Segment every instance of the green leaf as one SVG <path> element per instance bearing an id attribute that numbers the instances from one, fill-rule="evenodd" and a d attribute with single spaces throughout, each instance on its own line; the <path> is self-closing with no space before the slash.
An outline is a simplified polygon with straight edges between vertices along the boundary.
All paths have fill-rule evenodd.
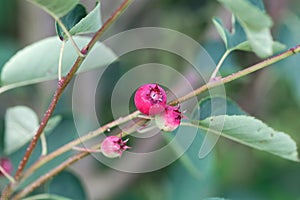
<path id="1" fill-rule="evenodd" d="M 24 106 L 16 106 L 8 109 L 5 115 L 5 122 L 4 145 L 4 154 L 8 155 L 16 151 L 27 143 L 32 139 L 36 132 L 38 127 L 39 127 L 39 123 L 38 118 L 36 114 L 31 108 Z M 45 129 L 45 133 L 47 134 L 53 131 L 54 128 L 58 125 L 61 120 L 61 116 L 55 116 L 50 118 L 48 123 Z"/>
<path id="2" fill-rule="evenodd" d="M 60 19 L 61 21 L 64 25 L 68 31 L 75 25 L 83 18 L 87 15 L 87 12 L 85 8 L 82 4 L 77 4 L 71 11 L 61 18 Z M 63 30 L 58 24 L 56 21 L 56 31 L 61 40 L 65 40 L 64 39 L 66 36 Z"/>
<path id="3" fill-rule="evenodd" d="M 179 145 L 183 140 L 187 140 L 192 139 L 193 142 L 180 158 L 179 160 L 181 163 L 176 162 L 174 166 L 169 170 L 168 177 L 169 183 L 167 192 L 169 196 L 165 199 L 179 200 L 186 199 L 193 199 L 197 196 L 197 199 L 202 199 L 207 196 L 214 192 L 212 190 L 215 181 L 214 176 L 214 169 L 216 157 L 214 152 L 212 152 L 204 158 L 199 159 L 198 154 L 199 149 L 202 143 L 205 135 L 197 132 L 195 138 L 190 138 L 190 134 L 195 133 L 195 129 L 191 127 L 181 127 L 188 138 L 184 138 L 180 141 L 178 141 Z M 180 146 L 174 146 L 174 149 L 180 148 Z"/>
<path id="4" fill-rule="evenodd" d="M 63 171 L 53 178 L 49 185 L 49 193 L 63 196 L 72 199 L 80 200 L 84 200 L 87 199 L 85 191 L 83 186 L 79 178 L 73 173 L 69 171 Z M 62 185 L 68 186 L 66 187 L 62 187 Z"/>
<path id="5" fill-rule="evenodd" d="M 212 116 L 225 115 L 247 115 L 236 103 L 229 99 L 222 96 L 215 96 L 213 97 L 208 97 L 200 101 L 199 105 L 200 107 L 200 116 L 196 116 L 193 118 L 202 120 Z M 220 135 L 206 134 L 202 145 L 199 152 L 199 157 L 202 158 L 206 157 L 213 149 L 217 142 L 218 142 L 219 136 Z M 220 130 L 220 126 L 218 130 Z"/>
<path id="6" fill-rule="evenodd" d="M 213 19 L 213 22 L 216 27 L 226 46 L 227 50 L 234 50 L 253 51 L 257 56 L 262 57 L 266 57 L 271 55 L 275 52 L 282 50 L 283 45 L 277 46 L 274 42 L 271 35 L 270 29 L 272 25 L 272 20 L 265 12 L 262 0 L 218 0 L 234 14 L 232 26 L 233 28 L 232 34 L 227 30 L 219 19 Z"/>
<path id="7" fill-rule="evenodd" d="M 262 5 L 262 1 L 260 0 L 256 0 L 251 3 L 247 0 L 219 0 L 222 4 L 230 10 L 238 19 L 241 22 L 248 28 L 255 30 L 261 30 L 265 28 L 270 28 L 272 25 L 272 21 L 270 17 L 266 14 L 264 8 L 260 6 L 260 7 L 256 6 L 256 2 Z"/>
<path id="8" fill-rule="evenodd" d="M 207 97 L 200 101 L 200 120 L 206 119 L 207 117 L 221 115 L 225 115 L 223 114 L 230 115 L 247 115 L 247 113 L 240 108 L 238 104 L 237 104 L 233 101 L 231 99 L 220 96 L 217 96 L 213 97 Z"/>
<path id="9" fill-rule="evenodd" d="M 23 200 L 71 200 L 73 199 L 63 197 L 61 196 L 50 194 L 40 194 L 32 196 L 25 198 L 21 199 Z"/>
<path id="10" fill-rule="evenodd" d="M 290 136 L 285 133 L 276 131 L 269 127 L 261 121 L 250 116 L 235 116 L 221 115 L 219 116 L 209 117 L 204 120 L 200 121 L 199 128 L 224 137 L 237 142 L 251 147 L 257 149 L 265 151 L 289 160 L 295 161 L 299 161 L 296 143 Z M 223 127 L 221 132 L 217 131 L 219 127 Z"/>
<path id="11" fill-rule="evenodd" d="M 28 46 L 21 50 L 8 61 L 3 68 L 1 75 L 1 79 L 2 87 L 0 87 L 0 93 L 10 89 L 39 82 L 56 79 L 58 72 L 58 67 L 59 53 L 61 45 L 61 41 L 56 37 L 50 37 Z M 89 53 L 83 62 L 78 72 L 82 72 L 105 66 L 116 60 L 116 55 L 110 49 L 98 41 Z M 65 76 L 74 63 L 77 57 L 77 54 L 70 42 L 67 42 L 64 50 L 62 66 L 62 75 Z M 75 36 L 74 39 L 78 46 L 81 48 L 87 44 L 91 39 L 88 37 Z"/>
<path id="12" fill-rule="evenodd" d="M 80 4 L 79 4 L 71 11 L 68 14 L 61 18 L 62 23 L 64 24 L 69 31 L 71 35 L 83 34 L 95 32 L 102 26 L 102 22 L 100 10 L 100 3 L 97 3 L 94 9 L 88 14 L 86 13 L 86 9 Z M 58 24 L 56 21 L 56 28 L 58 36 L 62 39 L 64 39 L 67 37 L 64 33 L 62 29 Z"/>
<path id="13" fill-rule="evenodd" d="M 90 13 L 89 13 L 70 29 L 70 34 L 73 35 L 91 33 L 96 32 L 97 30 L 101 28 L 102 24 L 100 5 L 100 1 Z"/>
<path id="14" fill-rule="evenodd" d="M 8 155 L 14 152 L 31 140 L 35 133 L 39 125 L 38 118 L 35 112 L 29 108 L 24 106 L 17 106 L 8 109 L 5 115 L 5 146 L 4 153 Z"/>
<path id="15" fill-rule="evenodd" d="M 56 19 L 61 17 L 65 15 L 76 6 L 79 2 L 79 0 L 39 0 L 27 0 L 30 2 L 40 7 L 48 13 L 54 18 Z"/>
<path id="16" fill-rule="evenodd" d="M 235 20 L 234 16 L 232 24 L 233 28 L 231 32 L 228 31 L 224 26 L 221 20 L 217 18 L 213 18 L 213 22 L 218 32 L 225 44 L 227 50 L 231 51 L 234 50 L 246 50 L 250 48 L 248 47 L 243 47 L 247 45 L 248 46 L 250 46 L 249 43 L 245 43 L 247 42 L 247 38 L 245 33 L 239 22 Z"/>

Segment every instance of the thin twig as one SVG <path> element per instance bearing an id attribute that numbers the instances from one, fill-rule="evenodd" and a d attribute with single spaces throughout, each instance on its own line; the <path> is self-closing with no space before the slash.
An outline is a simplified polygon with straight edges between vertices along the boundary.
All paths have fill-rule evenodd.
<path id="1" fill-rule="evenodd" d="M 89 133 L 79 138 L 68 143 L 49 154 L 41 158 L 27 169 L 27 170 L 24 174 L 22 181 L 23 181 L 32 174 L 39 168 L 48 162 L 60 155 L 70 150 L 77 145 L 94 138 L 105 132 L 107 130 L 120 125 L 129 121 L 137 117 L 137 116 L 141 113 L 137 111 L 125 117 L 120 118 L 101 127 L 96 130 Z"/>
<path id="2" fill-rule="evenodd" d="M 75 162 L 83 158 L 89 154 L 89 152 L 81 152 L 71 157 L 62 163 L 58 166 L 54 168 L 49 172 L 39 178 L 29 185 L 27 186 L 20 192 L 13 197 L 12 200 L 18 200 L 25 196 L 29 193 L 33 191 L 34 189 L 38 187 L 57 174 Z"/>
<path id="3" fill-rule="evenodd" d="M 282 60 L 300 52 L 300 45 L 298 45 L 282 53 L 265 60 L 262 61 L 256 64 L 238 72 L 232 74 L 223 78 L 212 81 L 211 81 L 195 90 L 180 98 L 169 103 L 172 105 L 176 105 L 180 103 L 188 100 L 208 90 L 209 89 L 219 86 L 237 79 L 245 76 L 256 71 L 271 65 Z"/>
<path id="4" fill-rule="evenodd" d="M 212 74 L 210 78 L 210 80 L 214 80 L 217 75 L 217 74 L 219 71 L 223 63 L 227 57 L 230 53 L 231 52 L 230 50 L 226 50 L 226 51 L 221 58 Z"/>
<path id="5" fill-rule="evenodd" d="M 15 183 L 15 181 L 13 177 L 8 173 L 7 173 L 5 169 L 0 165 L 0 171 L 2 174 L 3 175 L 12 183 Z"/>

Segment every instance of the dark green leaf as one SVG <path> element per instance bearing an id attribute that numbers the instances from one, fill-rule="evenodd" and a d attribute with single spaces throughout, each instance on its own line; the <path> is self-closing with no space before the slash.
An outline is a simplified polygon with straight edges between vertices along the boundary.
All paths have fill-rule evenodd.
<path id="1" fill-rule="evenodd" d="M 79 178 L 73 173 L 69 171 L 64 171 L 60 173 L 55 177 L 53 179 L 50 183 L 49 188 L 49 192 L 50 194 L 54 194 L 66 197 L 71 199 L 82 200 L 86 200 L 87 198 L 85 191 L 81 182 Z"/>
<path id="2" fill-rule="evenodd" d="M 169 183 L 169 187 L 168 191 L 169 199 L 175 200 L 190 199 L 195 199 L 196 196 L 199 200 L 212 194 L 212 190 L 214 183 L 214 174 L 215 156 L 214 152 L 210 152 L 210 154 L 205 157 L 200 159 L 198 156 L 199 150 L 204 140 L 204 134 L 199 131 L 193 140 L 193 142 L 180 158 L 181 163 L 177 162 L 175 166 L 171 169 L 168 175 Z M 187 134 L 194 133 L 195 129 L 188 127 L 184 127 L 183 131 Z"/>
<path id="3" fill-rule="evenodd" d="M 289 160 L 295 161 L 299 161 L 296 142 L 289 136 L 285 133 L 276 131 L 269 127 L 261 121 L 250 116 L 239 115 L 235 116 L 221 115 L 219 116 L 209 117 L 201 121 L 200 120 L 199 128 L 209 132 L 208 133 L 219 135 L 229 139 L 251 147 L 257 149 L 265 151 Z M 220 132 L 220 127 L 222 128 Z"/>
<path id="4" fill-rule="evenodd" d="M 87 14 L 86 10 L 84 6 L 80 4 L 77 4 L 69 13 L 61 18 L 60 19 L 68 31 L 75 25 L 83 18 L 87 15 Z M 59 26 L 57 22 L 56 23 L 56 29 L 57 33 L 61 40 L 64 40 L 66 36 L 64 32 L 60 26 Z"/>
<path id="5" fill-rule="evenodd" d="M 246 50 L 251 51 L 249 43 L 247 43 L 247 38 L 245 33 L 243 29 L 238 21 L 234 20 L 232 25 L 233 27 L 232 31 L 230 32 L 224 27 L 222 21 L 219 19 L 214 17 L 213 22 L 219 33 L 225 44 L 227 50 L 231 51 L 234 50 Z"/>
<path id="6" fill-rule="evenodd" d="M 218 96 L 214 97 L 208 97 L 200 101 L 200 120 L 204 120 L 206 118 L 211 116 L 224 115 L 224 114 L 229 115 L 247 115 L 247 113 L 240 108 L 235 102 L 230 99 L 224 97 Z"/>
<path id="7" fill-rule="evenodd" d="M 102 25 L 101 12 L 100 5 L 100 1 L 90 13 L 89 13 L 83 18 L 75 25 L 70 29 L 70 34 L 73 35 L 81 34 L 85 33 L 92 33 L 97 31 Z"/>
<path id="8" fill-rule="evenodd" d="M 299 107 L 300 105 L 300 81 L 299 77 L 300 71 L 299 65 L 300 55 L 298 54 L 291 56 L 287 59 L 285 59 L 280 62 L 273 64 L 277 67 L 274 68 L 278 73 L 277 77 L 280 79 L 284 79 L 285 80 L 290 84 L 291 90 L 293 94 L 297 98 L 298 104 Z M 299 44 L 300 21 L 300 17 L 294 13 L 290 12 L 289 12 L 283 20 L 284 20 L 280 26 L 279 29 L 279 34 L 278 36 L 282 42 L 288 46 L 288 48 L 292 48 L 293 47 L 297 44 Z"/>
<path id="9" fill-rule="evenodd" d="M 40 7 L 48 13 L 54 18 L 56 19 L 61 17 L 65 15 L 76 6 L 79 2 L 79 0 L 39 0 L 27 0 L 30 2 Z"/>

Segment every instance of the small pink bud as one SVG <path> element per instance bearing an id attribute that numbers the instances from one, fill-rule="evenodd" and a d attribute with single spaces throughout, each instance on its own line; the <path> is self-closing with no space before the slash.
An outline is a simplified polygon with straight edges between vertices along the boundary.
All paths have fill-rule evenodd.
<path id="1" fill-rule="evenodd" d="M 3 169 L 4 169 L 6 173 L 11 174 L 13 170 L 13 167 L 11 161 L 7 158 L 0 158 L 0 164 Z M 0 176 L 4 176 L 5 175 L 1 172 L 0 171 Z"/>
<path id="2" fill-rule="evenodd" d="M 165 108 L 167 99 L 166 94 L 166 93 L 163 88 L 162 88 L 157 84 L 145 84 L 138 88 L 138 89 L 135 94 L 134 99 L 135 104 L 137 109 L 142 113 L 148 115 L 154 115 L 163 112 Z"/>
<path id="3" fill-rule="evenodd" d="M 179 109 L 179 107 L 169 106 L 168 105 L 165 109 L 165 111 L 155 116 L 155 120 L 157 127 L 161 129 L 162 131 L 171 132 L 175 130 L 179 126 L 181 121 L 182 115 Z"/>
<path id="4" fill-rule="evenodd" d="M 128 140 L 128 139 L 124 141 L 120 138 L 116 136 L 107 136 L 103 141 L 101 145 L 101 151 L 106 157 L 111 158 L 121 157 L 121 156 L 123 152 L 124 151 L 130 148 L 130 147 L 126 145 L 126 143 Z"/>

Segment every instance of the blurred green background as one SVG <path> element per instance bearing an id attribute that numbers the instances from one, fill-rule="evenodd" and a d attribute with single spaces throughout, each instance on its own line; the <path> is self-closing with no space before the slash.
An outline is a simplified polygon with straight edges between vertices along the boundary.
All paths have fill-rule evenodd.
<path id="1" fill-rule="evenodd" d="M 198 146 L 194 145 L 188 150 L 200 171 L 200 176 L 194 176 L 179 160 L 163 169 L 154 172 L 142 174 L 128 174 L 116 171 L 103 166 L 97 161 L 90 157 L 84 159 L 70 168 L 83 183 L 85 193 L 73 199 L 106 199 L 127 200 L 144 199 L 151 200 L 170 199 L 174 200 L 189 199 L 203 199 L 211 197 L 222 197 L 230 199 L 260 199 L 264 200 L 271 199 L 277 200 L 294 199 L 300 199 L 300 164 L 282 159 L 273 155 L 249 148 L 225 139 L 220 139 L 214 151 L 205 159 L 199 160 L 197 156 Z M 227 96 L 236 101 L 248 113 L 260 119 L 275 129 L 289 134 L 300 146 L 300 78 L 300 54 L 265 69 L 226 85 Z M 225 49 L 210 19 L 214 16 L 221 17 L 228 27 L 230 23 L 230 14 L 214 0 L 145 0 L 135 2 L 105 35 L 107 37 L 114 33 L 131 28 L 147 26 L 157 26 L 177 30 L 191 37 L 201 43 L 217 63 Z M 35 41 L 55 34 L 54 21 L 45 13 L 26 1 L 20 0 L 0 0 L 0 70 L 7 60 L 19 49 Z M 300 2 L 296 0 L 265 1 L 266 10 L 271 16 L 274 22 L 272 33 L 275 39 L 290 47 L 294 46 L 300 42 Z M 48 82 L 36 85 L 28 86 L 12 90 L 0 95 L 0 140 L 3 141 L 4 123 L 4 116 L 7 108 L 17 105 L 26 105 L 33 108 L 41 118 L 55 89 L 56 82 Z M 106 71 L 107 77 L 99 87 L 99 110 L 106 112 L 100 114 L 104 122 L 112 120 L 108 105 L 110 100 L 104 97 L 110 97 L 113 85 L 125 71 L 140 63 L 146 63 L 150 60 L 164 63 L 172 66 L 178 64 L 171 55 L 164 54 L 149 56 L 128 56 Z M 51 150 L 76 136 L 72 115 L 72 109 L 71 100 L 72 90 L 67 88 L 55 112 L 63 116 L 64 120 L 49 138 L 49 145 Z M 250 65 L 260 60 L 253 53 L 235 52 L 226 60 L 220 74 L 226 75 Z M 102 0 L 103 20 L 122 2 L 118 0 Z M 25 148 L 20 150 L 11 157 L 15 167 Z M 86 0 L 82 2 L 89 8 L 93 8 L 94 0 Z M 58 177 L 62 188 L 70 179 Z M 52 188 L 50 183 L 36 192 L 43 191 L 48 187 Z M 53 187 L 57 194 L 61 194 L 65 192 Z M 204 136 L 199 135 L 197 139 L 200 143 Z M 66 131 L 69 136 L 62 136 Z M 4 184 L 3 179 L 0 183 Z"/>

